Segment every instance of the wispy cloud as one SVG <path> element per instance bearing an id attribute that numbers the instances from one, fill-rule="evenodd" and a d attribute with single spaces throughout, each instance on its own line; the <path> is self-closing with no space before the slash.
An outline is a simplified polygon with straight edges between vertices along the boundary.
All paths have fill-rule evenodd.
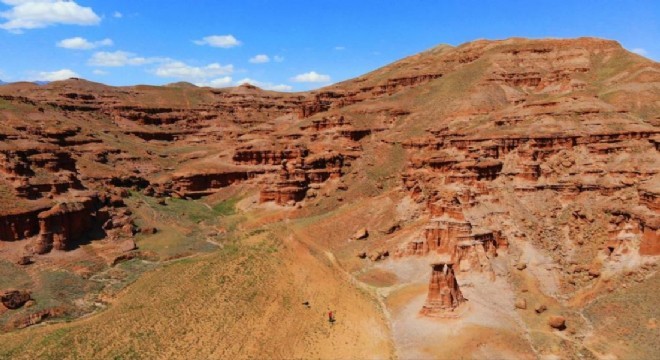
<path id="1" fill-rule="evenodd" d="M 102 75 L 100 76 L 107 75 L 108 75 L 108 72 L 103 70 L 98 69 L 94 69 L 96 70 L 93 70 L 93 74 L 98 75 Z"/>
<path id="2" fill-rule="evenodd" d="M 62 69 L 57 71 L 47 72 L 39 72 L 33 80 L 40 81 L 52 81 L 65 80 L 74 77 L 81 77 L 77 73 L 69 69 Z"/>
<path id="3" fill-rule="evenodd" d="M 235 47 L 241 45 L 241 42 L 234 37 L 235 36 L 231 35 L 215 35 L 207 36 L 199 40 L 194 40 L 193 42 L 198 45 L 207 45 L 212 47 L 229 48 Z"/>
<path id="4" fill-rule="evenodd" d="M 214 63 L 204 66 L 192 66 L 180 61 L 171 61 L 160 65 L 155 71 L 155 74 L 160 77 L 175 78 L 187 80 L 196 80 L 201 81 L 222 75 L 227 75 L 233 73 L 233 65 L 222 65 L 218 63 Z"/>
<path id="5" fill-rule="evenodd" d="M 86 50 L 93 49 L 106 46 L 113 46 L 113 41 L 108 38 L 102 40 L 96 41 L 91 42 L 84 38 L 80 37 L 74 37 L 72 38 L 65 39 L 56 43 L 56 46 L 63 48 L 70 49 Z"/>
<path id="6" fill-rule="evenodd" d="M 240 80 L 236 81 L 236 85 L 248 84 L 253 85 L 266 90 L 283 91 L 292 91 L 293 87 L 289 85 L 285 84 L 275 84 L 268 82 L 263 82 L 248 78 L 245 78 Z"/>
<path id="7" fill-rule="evenodd" d="M 228 76 L 224 76 L 226 77 L 217 78 L 209 81 L 203 82 L 198 82 L 194 84 L 201 87 L 208 87 L 219 88 L 228 87 L 232 85 L 232 77 Z"/>
<path id="8" fill-rule="evenodd" d="M 0 13 L 0 17 L 7 21 L 0 24 L 0 28 L 18 33 L 28 29 L 42 28 L 57 24 L 78 25 L 96 25 L 101 22 L 101 18 L 89 7 L 85 7 L 78 5 L 75 1 L 53 0 L 0 0 L 4 4 L 11 6 L 9 10 Z"/>
<path id="9" fill-rule="evenodd" d="M 331 81 L 331 77 L 328 75 L 320 74 L 312 70 L 311 72 L 300 74 L 290 79 L 290 80 L 294 82 L 305 83 L 326 83 Z"/>
<path id="10" fill-rule="evenodd" d="M 252 63 L 257 64 L 266 63 L 270 62 L 270 57 L 267 55 L 263 54 L 259 54 L 249 59 L 249 62 Z"/>
<path id="11" fill-rule="evenodd" d="M 648 56 L 648 51 L 643 48 L 635 48 L 631 50 L 632 52 L 642 56 Z"/>
<path id="12" fill-rule="evenodd" d="M 95 52 L 88 61 L 88 65 L 93 66 L 104 67 L 142 66 L 152 64 L 156 67 L 146 69 L 147 72 L 159 77 L 166 78 L 172 78 L 192 82 L 199 86 L 208 86 L 219 87 L 231 85 L 232 81 L 231 77 L 225 75 L 231 75 L 234 71 L 234 66 L 231 64 L 223 65 L 219 63 L 212 63 L 201 66 L 191 65 L 181 61 L 167 57 L 144 57 L 130 52 L 122 51 L 117 51 L 113 52 Z M 94 73 L 98 75 L 104 74 L 104 71 L 95 70 Z"/>
<path id="13" fill-rule="evenodd" d="M 346 49 L 344 46 L 336 46 L 335 45 L 334 50 L 338 51 L 342 51 Z"/>
<path id="14" fill-rule="evenodd" d="M 283 56 L 275 55 L 273 58 L 274 61 L 280 63 L 278 62 L 282 62 L 284 61 L 284 57 Z"/>
<path id="15" fill-rule="evenodd" d="M 112 16 L 115 18 L 122 18 L 123 16 L 123 14 L 121 12 L 117 11 L 115 11 Z"/>
<path id="16" fill-rule="evenodd" d="M 130 52 L 122 51 L 116 51 L 112 52 L 95 52 L 87 63 L 92 66 L 109 67 L 135 66 L 164 61 L 166 61 L 166 58 L 147 58 L 138 56 Z"/>

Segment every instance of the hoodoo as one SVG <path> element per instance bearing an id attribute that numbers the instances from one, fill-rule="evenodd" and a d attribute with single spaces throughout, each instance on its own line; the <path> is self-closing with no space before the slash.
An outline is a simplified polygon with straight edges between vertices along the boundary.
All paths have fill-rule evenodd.
<path id="1" fill-rule="evenodd" d="M 445 261 L 431 264 L 432 271 L 427 299 L 425 304 L 420 312 L 421 315 L 432 317 L 453 317 L 457 315 L 453 313 L 460 305 L 466 301 L 459 288 L 455 275 L 452 262 L 448 261 Z"/>

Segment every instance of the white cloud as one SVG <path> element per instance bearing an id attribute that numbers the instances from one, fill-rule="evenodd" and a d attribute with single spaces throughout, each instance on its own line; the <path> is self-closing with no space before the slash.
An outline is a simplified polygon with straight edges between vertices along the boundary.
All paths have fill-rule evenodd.
<path id="1" fill-rule="evenodd" d="M 270 61 L 270 57 L 267 55 L 263 54 L 259 54 L 249 59 L 249 62 L 252 63 L 256 64 L 267 63 Z"/>
<path id="2" fill-rule="evenodd" d="M 231 85 L 232 79 L 228 76 L 223 77 L 221 76 L 233 74 L 234 70 L 233 64 L 223 65 L 217 63 L 213 63 L 203 66 L 193 66 L 177 60 L 165 57 L 144 57 L 125 51 L 117 51 L 113 52 L 97 52 L 92 55 L 87 65 L 105 67 L 138 66 L 150 64 L 154 64 L 158 65 L 154 69 L 150 69 L 149 72 L 157 76 L 165 78 L 174 78 L 192 82 L 199 86 L 207 86 L 218 87 Z M 106 71 L 95 70 L 93 74 L 104 75 Z"/>
<path id="3" fill-rule="evenodd" d="M 309 83 L 326 83 L 331 81 L 330 75 L 325 75 L 316 73 L 315 70 L 307 73 L 297 75 L 289 80 L 294 82 Z"/>
<path id="4" fill-rule="evenodd" d="M 283 84 L 274 84 L 267 82 L 262 82 L 249 78 L 245 78 L 240 80 L 236 81 L 236 85 L 249 84 L 259 87 L 266 90 L 283 91 L 292 91 L 293 87 L 289 85 Z"/>
<path id="5" fill-rule="evenodd" d="M 293 87 L 289 85 L 284 84 L 280 84 L 278 85 L 274 85 L 266 88 L 266 89 L 271 90 L 284 92 L 288 92 L 293 90 Z"/>
<path id="6" fill-rule="evenodd" d="M 118 67 L 130 65 L 137 66 L 160 61 L 164 61 L 167 59 L 159 58 L 146 58 L 137 56 L 133 53 L 122 51 L 116 51 L 114 52 L 97 52 L 92 55 L 88 62 L 89 65 L 107 67 Z"/>
<path id="7" fill-rule="evenodd" d="M 284 57 L 277 55 L 276 54 L 273 58 L 274 61 L 277 62 L 282 62 L 284 61 Z"/>
<path id="8" fill-rule="evenodd" d="M 645 49 L 641 48 L 635 48 L 631 50 L 632 52 L 642 56 L 648 56 L 648 52 Z"/>
<path id="9" fill-rule="evenodd" d="M 341 51 L 345 50 L 346 48 L 343 46 L 336 46 L 335 45 L 334 50 Z"/>
<path id="10" fill-rule="evenodd" d="M 116 10 L 113 14 L 113 17 L 116 18 L 122 18 L 123 16 L 123 14 L 121 12 L 117 11 Z"/>
<path id="11" fill-rule="evenodd" d="M 96 70 L 93 70 L 93 74 L 98 75 L 107 75 L 108 73 L 109 72 L 102 70 L 98 69 L 94 69 Z"/>
<path id="12" fill-rule="evenodd" d="M 96 25 L 100 23 L 101 19 L 90 7 L 83 7 L 79 5 L 74 1 L 56 0 L 0 0 L 4 4 L 11 6 L 9 10 L 0 13 L 0 18 L 4 18 L 6 22 L 0 24 L 0 28 L 14 32 L 20 33 L 25 29 L 31 29 L 42 28 L 57 24 L 80 25 Z"/>
<path id="13" fill-rule="evenodd" d="M 198 45 L 207 45 L 213 47 L 229 48 L 237 46 L 242 43 L 232 35 L 212 35 L 204 37 L 200 40 L 192 41 Z"/>
<path id="14" fill-rule="evenodd" d="M 209 87 L 218 88 L 227 87 L 231 86 L 232 82 L 232 78 L 230 76 L 227 76 L 219 78 L 206 82 L 199 82 L 194 84 L 201 87 Z"/>
<path id="15" fill-rule="evenodd" d="M 224 66 L 218 63 L 214 63 L 201 67 L 191 66 L 179 61 L 171 61 L 160 65 L 155 71 L 155 74 L 160 77 L 164 77 L 184 79 L 195 80 L 202 80 L 223 75 L 227 75 L 233 73 L 233 65 L 226 65 Z"/>
<path id="16" fill-rule="evenodd" d="M 113 41 L 108 38 L 102 40 L 91 42 L 84 38 L 80 37 L 74 37 L 59 41 L 56 46 L 63 48 L 72 49 L 79 49 L 84 50 L 113 45 Z"/>
<path id="17" fill-rule="evenodd" d="M 74 77 L 81 77 L 77 73 L 69 69 L 62 69 L 57 71 L 47 72 L 39 72 L 35 80 L 42 81 L 52 81 L 65 80 Z"/>

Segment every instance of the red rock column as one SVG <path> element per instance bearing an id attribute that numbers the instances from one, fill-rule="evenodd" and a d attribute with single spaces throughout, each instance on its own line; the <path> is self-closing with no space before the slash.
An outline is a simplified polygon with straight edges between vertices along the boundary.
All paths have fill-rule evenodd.
<path id="1" fill-rule="evenodd" d="M 454 274 L 453 264 L 450 261 L 445 263 L 436 263 L 432 264 L 432 271 L 427 299 L 425 304 L 420 312 L 422 315 L 434 317 L 434 316 L 441 317 L 450 314 L 465 300 L 460 290 Z"/>

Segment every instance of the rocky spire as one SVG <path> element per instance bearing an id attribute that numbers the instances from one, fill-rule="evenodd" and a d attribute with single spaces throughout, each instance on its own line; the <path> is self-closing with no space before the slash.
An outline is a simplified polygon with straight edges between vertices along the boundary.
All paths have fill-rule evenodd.
<path id="1" fill-rule="evenodd" d="M 453 263 L 449 262 L 431 263 L 432 271 L 429 287 L 429 290 L 426 302 L 420 313 L 426 316 L 443 316 L 454 311 L 460 304 L 466 301 L 459 288 L 454 272 Z"/>

